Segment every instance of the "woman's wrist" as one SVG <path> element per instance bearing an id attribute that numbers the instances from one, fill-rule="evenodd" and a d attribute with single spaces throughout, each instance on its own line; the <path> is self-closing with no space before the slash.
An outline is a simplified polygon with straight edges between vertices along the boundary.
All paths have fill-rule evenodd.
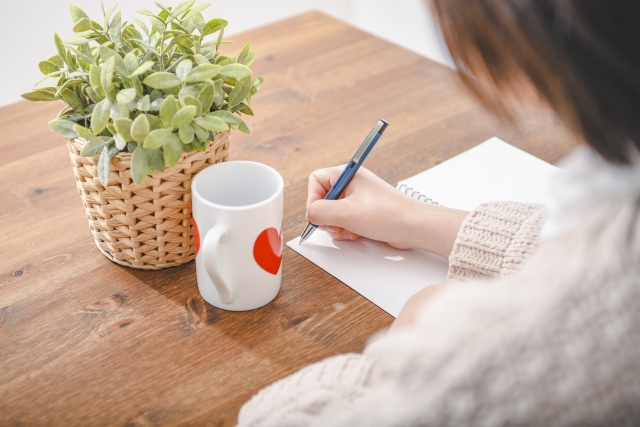
<path id="1" fill-rule="evenodd" d="M 407 247 L 424 250 L 448 258 L 451 252 L 458 233 L 464 220 L 469 212 L 426 203 L 413 199 L 409 199 L 403 209 L 404 243 Z"/>

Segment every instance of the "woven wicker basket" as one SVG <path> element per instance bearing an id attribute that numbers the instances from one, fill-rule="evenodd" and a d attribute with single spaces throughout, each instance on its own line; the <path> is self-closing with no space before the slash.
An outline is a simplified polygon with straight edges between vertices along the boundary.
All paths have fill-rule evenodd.
<path id="1" fill-rule="evenodd" d="M 192 229 L 191 183 L 195 175 L 206 166 L 228 160 L 230 135 L 226 132 L 216 134 L 215 141 L 209 141 L 206 152 L 195 151 L 190 153 L 183 153 L 176 167 L 147 177 L 142 185 L 135 185 L 132 180 L 130 170 L 131 153 L 119 153 L 112 159 L 109 182 L 105 189 L 99 181 L 97 167 L 98 157 L 84 157 L 79 154 L 85 140 L 71 139 L 67 141 L 78 189 L 81 195 L 90 227 L 99 250 L 110 260 L 124 266 L 141 269 L 152 270 L 180 265 L 194 259 L 194 241 Z"/>

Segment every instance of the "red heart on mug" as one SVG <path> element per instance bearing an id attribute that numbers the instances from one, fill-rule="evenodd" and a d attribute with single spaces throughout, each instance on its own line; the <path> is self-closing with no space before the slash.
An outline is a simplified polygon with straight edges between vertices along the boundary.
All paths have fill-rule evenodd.
<path id="1" fill-rule="evenodd" d="M 283 244 L 282 237 L 282 231 L 278 232 L 274 227 L 262 231 L 255 241 L 253 252 L 254 258 L 259 266 L 270 274 L 277 275 L 281 265 Z"/>

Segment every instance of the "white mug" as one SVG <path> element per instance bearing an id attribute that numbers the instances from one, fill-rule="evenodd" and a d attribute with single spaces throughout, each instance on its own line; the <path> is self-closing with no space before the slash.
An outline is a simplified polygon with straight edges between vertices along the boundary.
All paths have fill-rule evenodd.
<path id="1" fill-rule="evenodd" d="M 279 292 L 282 272 L 281 265 L 283 242 L 282 234 L 283 214 L 283 179 L 276 170 L 263 164 L 249 161 L 228 161 L 209 166 L 198 173 L 192 183 L 193 220 L 196 257 L 196 269 L 199 292 L 206 301 L 215 307 L 235 311 L 251 310 L 265 305 L 274 299 Z"/>

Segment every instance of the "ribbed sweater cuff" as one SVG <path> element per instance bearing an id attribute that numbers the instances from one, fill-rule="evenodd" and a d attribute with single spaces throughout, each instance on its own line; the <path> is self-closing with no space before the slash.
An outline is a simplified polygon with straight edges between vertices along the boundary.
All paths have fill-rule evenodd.
<path id="1" fill-rule="evenodd" d="M 540 232 L 546 216 L 545 207 L 535 204 L 528 204 L 513 202 L 494 202 L 481 205 L 467 216 L 457 236 L 449 261 L 449 269 L 448 278 L 454 278 L 462 280 L 482 280 L 511 275 L 518 271 L 538 246 Z"/>

